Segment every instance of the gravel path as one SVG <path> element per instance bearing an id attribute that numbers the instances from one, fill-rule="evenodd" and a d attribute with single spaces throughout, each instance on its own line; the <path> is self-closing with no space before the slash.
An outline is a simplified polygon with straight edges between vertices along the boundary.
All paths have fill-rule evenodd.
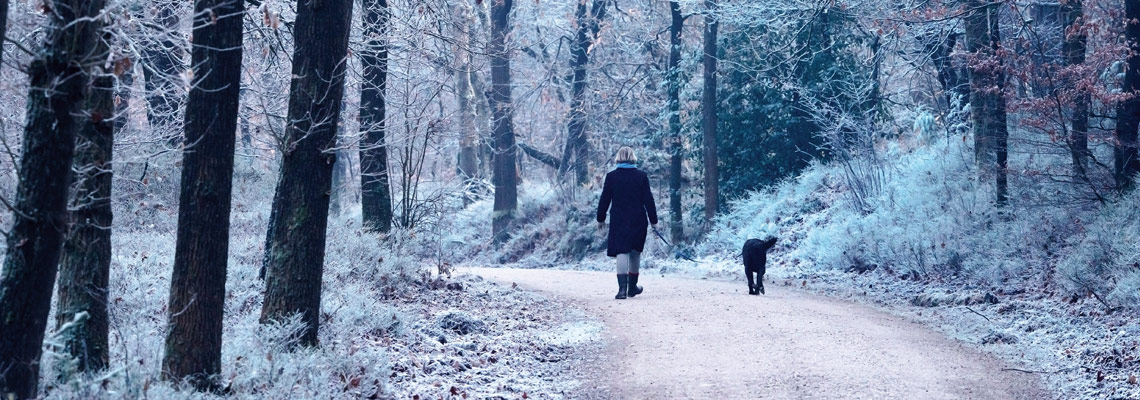
<path id="1" fill-rule="evenodd" d="M 646 292 L 634 299 L 613 300 L 617 282 L 612 274 L 595 272 L 503 269 L 469 269 L 486 278 L 555 296 L 599 319 L 605 326 L 600 344 L 583 356 L 583 392 L 571 397 L 597 398 L 804 399 L 1039 399 L 1053 397 L 1042 391 L 1034 375 L 1006 370 L 1006 364 L 916 324 L 863 305 L 825 298 L 771 283 L 767 284 L 767 295 L 747 296 L 745 283 L 669 278 L 645 273 L 640 281 Z"/>

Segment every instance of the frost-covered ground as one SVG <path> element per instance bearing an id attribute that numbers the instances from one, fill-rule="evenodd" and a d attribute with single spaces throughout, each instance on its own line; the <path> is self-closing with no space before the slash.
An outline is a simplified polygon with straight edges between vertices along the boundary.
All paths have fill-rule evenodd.
<path id="1" fill-rule="evenodd" d="M 423 255 L 436 246 L 432 235 L 403 233 L 404 239 L 381 239 L 359 229 L 359 209 L 330 221 L 318 348 L 284 351 L 300 327 L 298 321 L 265 327 L 258 322 L 265 285 L 256 277 L 261 263 L 269 199 L 262 197 L 265 182 L 241 182 L 236 187 L 225 310 L 221 383 L 226 398 L 376 398 L 380 399 L 495 398 L 567 398 L 582 383 L 566 377 L 578 376 L 575 352 L 597 340 L 598 329 L 573 308 L 515 288 L 500 286 L 473 276 L 454 276 Z M 223 396 L 185 391 L 160 378 L 177 210 L 158 197 L 141 195 L 136 199 L 117 203 L 110 284 L 111 371 L 62 382 L 49 373 L 64 364 L 48 344 L 42 381 L 48 399 L 214 398 Z"/>

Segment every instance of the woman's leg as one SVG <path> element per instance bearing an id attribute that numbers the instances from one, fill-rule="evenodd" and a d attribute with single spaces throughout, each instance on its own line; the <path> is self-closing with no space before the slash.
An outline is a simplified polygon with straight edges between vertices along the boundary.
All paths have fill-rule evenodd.
<path id="1" fill-rule="evenodd" d="M 639 274 L 640 258 L 641 252 L 634 250 L 628 253 L 629 265 L 628 273 L 633 274 Z"/>
<path id="2" fill-rule="evenodd" d="M 616 273 L 619 275 L 627 274 L 630 273 L 631 265 L 631 253 L 624 253 L 616 255 Z"/>
<path id="3" fill-rule="evenodd" d="M 640 252 L 636 251 L 631 251 L 629 254 L 629 262 L 627 294 L 628 297 L 632 297 L 642 293 L 643 288 L 637 285 L 639 277 Z"/>
<path id="4" fill-rule="evenodd" d="M 624 253 L 622 254 L 618 254 L 616 258 L 616 270 L 619 287 L 619 291 L 615 298 L 616 299 L 623 299 L 627 298 L 627 291 L 629 279 L 629 272 L 631 264 L 630 253 Z"/>

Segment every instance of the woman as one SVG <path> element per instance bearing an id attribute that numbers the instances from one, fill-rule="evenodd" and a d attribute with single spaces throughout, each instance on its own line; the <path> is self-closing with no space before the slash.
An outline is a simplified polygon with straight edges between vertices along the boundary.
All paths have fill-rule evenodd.
<path id="1" fill-rule="evenodd" d="M 608 237 L 607 256 L 616 257 L 619 291 L 614 299 L 625 299 L 642 293 L 643 287 L 637 286 L 639 274 L 639 259 L 645 243 L 649 224 L 657 225 L 658 221 L 656 210 L 647 175 L 636 167 L 637 160 L 633 150 L 629 147 L 621 147 L 616 156 L 617 168 L 606 175 L 604 186 L 597 212 L 597 219 L 600 230 L 604 226 L 608 210 L 612 215 Z"/>

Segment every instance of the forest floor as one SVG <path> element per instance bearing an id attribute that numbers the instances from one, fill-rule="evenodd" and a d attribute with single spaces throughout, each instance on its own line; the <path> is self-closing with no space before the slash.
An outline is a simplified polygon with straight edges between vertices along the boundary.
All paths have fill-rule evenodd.
<path id="1" fill-rule="evenodd" d="M 596 318 L 603 324 L 599 340 L 583 342 L 577 351 L 573 378 L 590 383 L 576 387 L 570 398 L 614 398 L 634 396 L 648 398 L 972 398 L 1030 399 L 1049 398 L 1034 375 L 1016 371 L 1004 362 L 903 318 L 863 305 L 807 293 L 788 282 L 769 282 L 767 296 L 747 296 L 744 282 L 679 278 L 645 272 L 641 283 L 647 291 L 636 298 L 620 301 L 612 299 L 616 284 L 612 273 L 598 272 L 474 268 L 461 270 L 549 296 L 574 315 Z"/>

